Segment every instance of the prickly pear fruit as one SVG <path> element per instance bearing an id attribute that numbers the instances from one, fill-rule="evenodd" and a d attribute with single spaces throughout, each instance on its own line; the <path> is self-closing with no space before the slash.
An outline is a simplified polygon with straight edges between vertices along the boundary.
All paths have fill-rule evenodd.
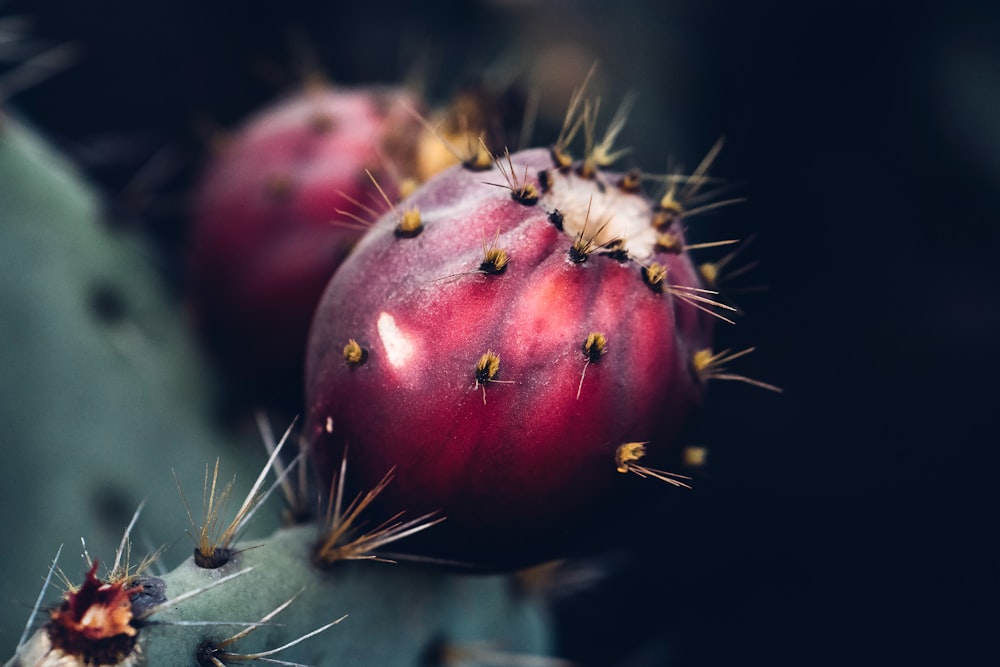
<path id="1" fill-rule="evenodd" d="M 321 470 L 333 471 L 346 447 L 354 484 L 369 488 L 394 467 L 395 479 L 379 499 L 385 513 L 440 511 L 448 520 L 409 543 L 427 555 L 504 569 L 560 555 L 613 526 L 599 522 L 623 515 L 635 486 L 623 472 L 657 473 L 639 462 L 672 460 L 680 432 L 702 399 L 704 383 L 691 366 L 696 351 L 709 347 L 715 303 L 707 294 L 685 249 L 680 209 L 669 193 L 657 203 L 642 193 L 639 175 L 602 172 L 593 159 L 572 165 L 559 150 L 533 149 L 502 158 L 482 172 L 459 166 L 439 174 L 376 224 L 333 278 L 316 312 L 307 352 L 307 434 Z"/>
<path id="2" fill-rule="evenodd" d="M 362 207 L 371 206 L 368 168 L 391 198 L 397 195 L 400 179 L 413 160 L 419 122 L 410 110 L 417 104 L 409 94 L 393 89 L 341 89 L 312 86 L 297 93 L 250 119 L 232 138 L 222 141 L 218 154 L 205 171 L 196 196 L 191 237 L 190 286 L 196 321 L 216 359 L 255 395 L 300 395 L 304 348 L 311 316 L 327 281 L 364 230 L 350 221 L 350 215 L 366 215 Z"/>

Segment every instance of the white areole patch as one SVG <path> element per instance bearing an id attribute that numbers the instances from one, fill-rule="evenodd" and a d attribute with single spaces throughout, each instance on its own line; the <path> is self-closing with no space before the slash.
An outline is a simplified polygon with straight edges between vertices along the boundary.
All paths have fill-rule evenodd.
<path id="1" fill-rule="evenodd" d="M 626 249 L 635 259 L 645 260 L 653 255 L 658 233 L 651 223 L 653 215 L 652 206 L 644 197 L 623 192 L 618 188 L 609 184 L 602 187 L 593 179 L 584 179 L 573 173 L 565 174 L 553 169 L 553 185 L 540 201 L 546 210 L 558 209 L 563 215 L 563 230 L 569 236 L 575 239 L 578 235 L 586 242 L 591 242 L 595 248 L 618 239 L 623 241 Z"/>
<path id="2" fill-rule="evenodd" d="M 377 330 L 387 358 L 392 366 L 397 369 L 404 367 L 414 353 L 414 345 L 407 337 L 397 324 L 393 316 L 384 311 L 379 314 L 377 322 Z"/>

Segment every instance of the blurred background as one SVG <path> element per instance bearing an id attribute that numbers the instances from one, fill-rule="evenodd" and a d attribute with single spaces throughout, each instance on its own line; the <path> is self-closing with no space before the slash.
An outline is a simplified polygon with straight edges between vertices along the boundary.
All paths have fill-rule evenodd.
<path id="1" fill-rule="evenodd" d="M 696 165 L 721 135 L 727 140 L 713 170 L 749 201 L 699 221 L 698 240 L 756 235 L 742 260 L 761 262 L 736 285 L 768 288 L 735 297 L 747 313 L 736 328 L 720 332 L 720 347 L 758 346 L 738 371 L 785 388 L 780 396 L 735 383 L 716 382 L 694 437 L 711 451 L 705 478 L 642 534 L 624 537 L 629 547 L 593 563 L 609 577 L 598 584 L 565 590 L 558 616 L 563 654 L 583 665 L 884 664 L 968 664 L 984 655 L 997 575 L 991 474 L 996 458 L 996 356 L 989 347 L 1000 334 L 993 255 L 1000 235 L 1000 9 L 993 3 L 670 0 L 642 2 L 507 0 L 342 3 L 121 0 L 0 2 L 0 17 L 20 17 L 37 53 L 70 44 L 37 63 L 52 75 L 20 90 L 23 58 L 8 57 L 0 65 L 8 105 L 40 127 L 100 185 L 116 223 L 132 227 L 153 241 L 163 273 L 175 281 L 185 238 L 185 200 L 214 130 L 230 127 L 310 74 L 321 72 L 335 83 L 410 82 L 442 102 L 464 81 L 483 75 L 539 93 L 538 144 L 553 140 L 570 94 L 594 62 L 600 63 L 591 89 L 604 99 L 605 119 L 628 92 L 639 95 L 620 143 L 634 148 L 620 163 L 653 172 Z"/>

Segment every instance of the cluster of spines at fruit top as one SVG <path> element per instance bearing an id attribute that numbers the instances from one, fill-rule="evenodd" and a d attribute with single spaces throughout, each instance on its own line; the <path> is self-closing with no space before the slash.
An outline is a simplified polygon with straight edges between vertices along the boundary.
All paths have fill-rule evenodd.
<path id="1" fill-rule="evenodd" d="M 233 491 L 233 483 L 219 484 L 219 463 L 206 467 L 202 516 L 196 522 L 178 481 L 178 487 L 192 525 L 193 558 L 173 572 L 152 576 L 146 573 L 158 563 L 163 547 L 133 566 L 131 536 L 142 510 L 141 504 L 129 522 L 110 568 L 98 578 L 99 561 L 92 559 L 83 543 L 87 570 L 81 585 L 75 585 L 57 565 L 63 547 L 57 552 L 9 667 L 139 666 L 154 656 L 160 663 L 165 652 L 173 663 L 215 667 L 254 662 L 306 666 L 274 657 L 326 631 L 348 618 L 345 613 L 300 635 L 278 629 L 275 617 L 299 606 L 296 618 L 314 623 L 328 613 L 324 608 L 347 602 L 334 566 L 349 561 L 395 562 L 400 556 L 383 552 L 388 545 L 438 524 L 445 517 L 425 516 L 410 520 L 394 519 L 369 529 L 362 516 L 369 503 L 392 481 L 390 474 L 375 488 L 345 504 L 343 477 L 348 462 L 342 461 L 340 475 L 332 481 L 327 500 L 315 512 L 322 515 L 314 533 L 308 520 L 296 527 L 304 515 L 312 515 L 303 474 L 296 483 L 290 480 L 293 469 L 305 469 L 302 454 L 283 464 L 281 452 L 289 441 L 291 427 L 276 444 L 264 417 L 258 417 L 270 457 L 230 522 L 222 521 Z M 433 632 L 422 639 L 422 655 L 427 667 L 444 667 L 470 660 L 503 665 L 514 659 L 525 659 L 544 667 L 566 667 L 563 660 L 508 652 L 479 642 L 450 641 Z M 284 495 L 286 528 L 284 535 L 250 543 L 236 542 L 258 509 L 279 487 Z M 213 595 L 228 596 L 228 590 L 243 600 L 239 608 L 248 614 L 257 609 L 259 618 L 239 622 L 228 617 L 191 618 L 176 610 Z M 277 576 L 303 585 L 284 599 L 257 593 L 249 603 L 237 588 L 252 588 L 254 575 L 272 580 Z M 58 602 L 43 613 L 48 616 L 42 627 L 31 633 L 54 574 L 63 580 L 65 591 Z M 183 632 L 183 642 L 174 636 L 158 643 L 171 645 L 165 650 L 150 645 L 157 627 Z M 267 629 L 268 647 L 239 648 L 240 643 Z M 219 613 L 239 613 L 224 597 L 206 608 Z M 192 574 L 199 583 L 168 598 L 169 587 L 187 584 Z M 265 489 L 265 480 L 272 471 L 275 479 Z"/>

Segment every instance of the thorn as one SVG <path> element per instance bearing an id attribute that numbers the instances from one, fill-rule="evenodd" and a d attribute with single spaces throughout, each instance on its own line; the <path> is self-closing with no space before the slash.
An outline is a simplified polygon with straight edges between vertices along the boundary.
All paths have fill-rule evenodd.
<path id="1" fill-rule="evenodd" d="M 593 235 L 586 239 L 585 235 L 590 213 L 590 207 L 588 203 L 588 209 L 583 228 L 576 235 L 569 251 L 569 257 L 572 262 L 579 264 L 585 262 L 592 253 L 598 250 L 608 250 L 610 254 L 623 253 L 627 256 L 627 252 L 624 248 L 625 240 L 619 237 L 612 238 L 599 245 L 596 241 L 613 220 L 613 215 L 609 215 Z"/>
<path id="2" fill-rule="evenodd" d="M 280 453 L 287 441 L 295 422 L 293 421 L 263 467 L 232 521 L 224 528 L 220 530 L 220 519 L 231 496 L 235 477 L 217 495 L 218 473 L 221 459 L 216 460 L 210 489 L 208 481 L 209 474 L 207 465 L 203 493 L 203 520 L 200 527 L 196 524 L 175 471 L 174 477 L 191 525 L 198 534 L 194 556 L 198 567 L 213 569 L 224 565 L 232 555 L 232 546 L 257 510 L 281 483 L 289 472 L 301 459 L 301 454 L 292 461 L 277 477 L 276 481 L 263 494 L 259 493 L 268 472 L 274 467 Z"/>
<path id="3" fill-rule="evenodd" d="M 304 664 L 271 659 L 270 657 L 286 650 L 310 638 L 322 633 L 346 619 L 348 615 L 346 614 L 339 618 L 278 647 L 269 650 L 248 654 L 243 654 L 221 651 L 218 647 L 210 646 L 206 647 L 206 657 L 217 667 L 226 667 L 226 661 L 245 662 L 259 661 L 295 667 L 309 667 Z M 262 626 L 257 624 L 244 634 L 244 635 Z M 274 613 L 285 607 L 280 607 Z"/>
<path id="4" fill-rule="evenodd" d="M 714 354 L 710 348 L 706 348 L 696 351 L 692 360 L 692 367 L 700 381 L 705 382 L 712 379 L 723 380 L 732 380 L 742 382 L 777 393 L 783 393 L 782 389 L 774 385 L 749 378 L 745 376 L 729 373 L 723 365 L 753 352 L 756 348 L 750 347 L 735 353 L 730 353 L 729 349 Z"/>
<path id="5" fill-rule="evenodd" d="M 498 229 L 492 242 L 487 244 L 485 238 L 485 232 L 483 239 L 483 259 L 477 268 L 473 270 L 454 274 L 435 279 L 435 282 L 440 281 L 447 281 L 471 274 L 480 274 L 485 276 L 498 275 L 503 274 L 507 269 L 510 261 L 510 257 L 504 249 L 497 247 L 497 243 L 500 235 L 500 230 Z"/>
<path id="6" fill-rule="evenodd" d="M 609 166 L 623 155 L 629 152 L 628 148 L 613 151 L 614 142 L 625 126 L 628 116 L 637 96 L 633 93 L 629 93 L 623 100 L 611 121 L 601 141 L 594 145 L 594 134 L 599 106 L 599 99 L 594 103 L 592 116 L 589 121 L 585 123 L 586 143 L 587 147 L 583 163 L 580 169 L 580 175 L 585 178 L 593 178 L 601 168 Z"/>
<path id="7" fill-rule="evenodd" d="M 126 528 L 115 554 L 115 559 L 108 575 L 108 579 L 114 579 L 119 570 L 123 553 L 129 549 L 131 533 L 144 507 L 146 501 L 144 499 L 138 506 Z M 122 578 L 126 578 L 128 570 L 127 559 L 126 564 Z"/>
<path id="8" fill-rule="evenodd" d="M 555 167 L 561 169 L 569 169 L 572 165 L 572 157 L 567 150 L 584 121 L 585 115 L 577 115 L 585 92 L 597 68 L 596 61 L 591 67 L 580 86 L 574 90 L 569 102 L 563 124 L 555 144 L 551 147 L 550 151 Z"/>
<path id="9" fill-rule="evenodd" d="M 514 381 L 505 381 L 495 379 L 500 367 L 500 359 L 499 355 L 491 350 L 487 350 L 480 358 L 475 367 L 474 377 L 476 381 L 474 387 L 476 389 L 482 389 L 483 395 L 483 402 L 486 406 L 486 393 L 485 388 L 487 382 L 507 384 L 514 384 Z"/>
<path id="10" fill-rule="evenodd" d="M 375 487 L 363 495 L 359 495 L 343 510 L 347 457 L 346 448 L 339 473 L 332 479 L 323 530 L 314 553 L 314 560 L 320 567 L 328 567 L 341 560 L 373 560 L 391 563 L 374 552 L 382 547 L 427 529 L 443 521 L 444 517 L 434 518 L 437 513 L 429 513 L 405 522 L 397 521 L 403 513 L 398 513 L 378 526 L 373 531 L 356 536 L 359 517 L 392 480 L 394 473 L 391 469 Z"/>
<path id="11" fill-rule="evenodd" d="M 754 269 L 759 265 L 759 261 L 753 261 L 731 271 L 725 271 L 726 267 L 744 251 L 755 239 L 757 235 L 751 235 L 734 250 L 716 262 L 709 262 L 703 263 L 698 266 L 699 273 L 706 284 L 714 289 L 725 283 Z"/>
<path id="12" fill-rule="evenodd" d="M 468 119 L 464 117 L 458 119 L 458 131 L 451 133 L 453 139 L 465 141 L 467 147 L 464 151 L 447 138 L 441 129 L 444 119 L 433 126 L 416 108 L 406 104 L 406 109 L 454 158 L 456 162 L 460 163 L 467 169 L 473 171 L 484 171 L 493 167 L 492 153 L 486 148 L 485 139 L 482 134 L 471 131 L 468 127 Z M 418 169 L 421 180 L 426 180 L 443 169 L 445 165 L 440 165 L 441 160 L 431 160 L 435 165 L 428 168 Z"/>
<path id="13" fill-rule="evenodd" d="M 744 202 L 746 198 L 734 198 L 713 202 L 693 208 L 688 208 L 703 185 L 717 180 L 708 177 L 707 173 L 722 147 L 724 140 L 720 138 L 691 175 L 669 174 L 663 177 L 647 176 L 646 177 L 664 181 L 667 185 L 666 191 L 657 204 L 652 224 L 659 230 L 666 231 L 674 222 L 682 217 L 689 217 L 727 206 Z M 677 185 L 683 185 L 679 192 Z"/>
<path id="14" fill-rule="evenodd" d="M 80 538 L 82 550 L 81 556 L 86 561 L 88 569 L 94 563 L 89 553 L 86 543 L 85 539 L 82 535 Z"/>
<path id="15" fill-rule="evenodd" d="M 302 487 L 297 490 L 293 488 L 292 484 L 288 479 L 286 471 L 291 466 L 285 466 L 280 457 L 274 459 L 274 467 L 279 480 L 288 510 L 294 516 L 302 516 L 309 502 L 308 495 Z M 275 441 L 274 435 L 266 415 L 262 410 L 257 410 L 254 415 L 268 456 L 271 457 L 278 445 Z M 291 425 L 282 437 L 282 441 L 290 436 Z M 305 458 L 301 458 L 300 471 L 305 469 Z"/>
<path id="16" fill-rule="evenodd" d="M 303 587 L 284 603 L 278 605 L 275 609 L 268 613 L 257 622 L 249 624 L 247 628 L 216 644 L 216 648 L 223 648 L 232 644 L 247 636 L 263 625 L 268 624 L 270 620 L 276 616 L 293 603 L 296 598 L 306 589 Z"/>
<path id="17" fill-rule="evenodd" d="M 691 306 L 727 323 L 735 325 L 735 321 L 701 304 L 705 304 L 717 308 L 721 308 L 733 312 L 739 312 L 738 309 L 716 300 L 701 295 L 706 294 L 718 295 L 717 291 L 679 285 L 668 285 L 667 290 L 671 295 L 686 304 Z"/>
<path id="18" fill-rule="evenodd" d="M 744 203 L 748 200 L 743 197 L 738 197 L 717 201 L 687 210 L 684 215 L 688 218 L 707 212 L 728 206 Z"/>
<path id="19" fill-rule="evenodd" d="M 232 481 L 216 496 L 216 490 L 220 459 L 217 458 L 212 476 L 211 491 L 209 491 L 209 468 L 207 463 L 203 488 L 202 523 L 199 527 L 196 523 L 175 471 L 173 471 L 175 481 L 190 522 L 198 537 L 188 533 L 195 541 L 195 560 L 199 567 L 218 567 L 228 561 L 229 555 L 222 546 L 218 527 L 220 511 L 228 501 L 232 488 Z"/>
<path id="20" fill-rule="evenodd" d="M 640 263 L 642 276 L 645 283 L 656 293 L 666 292 L 679 300 L 712 316 L 731 324 L 735 324 L 734 320 L 728 318 L 706 306 L 710 306 L 734 312 L 738 312 L 736 308 L 703 295 L 718 295 L 717 291 L 682 285 L 673 285 L 668 282 L 668 265 L 652 262 L 647 266 Z"/>
<path id="21" fill-rule="evenodd" d="M 679 480 L 690 480 L 690 477 L 647 467 L 637 464 L 645 455 L 647 442 L 631 442 L 620 445 L 616 450 L 615 458 L 616 470 L 620 473 L 633 473 L 643 478 L 652 477 L 674 486 L 690 489 L 689 485 Z"/>
<path id="22" fill-rule="evenodd" d="M 231 544 L 240 538 L 243 531 L 249 524 L 253 516 L 264 504 L 276 488 L 282 485 L 290 472 L 304 461 L 304 455 L 300 452 L 284 468 L 264 493 L 257 496 L 255 490 L 248 494 L 246 502 L 252 503 L 245 510 L 241 508 L 241 512 L 234 520 L 232 534 L 229 540 Z M 286 441 L 291 430 L 291 424 L 271 457 L 274 457 Z M 262 482 L 267 469 L 266 466 L 261 475 L 260 481 Z M 242 515 L 242 519 L 238 518 Z"/>
<path id="23" fill-rule="evenodd" d="M 583 353 L 586 360 L 581 376 L 576 397 L 578 401 L 582 391 L 582 387 L 586 372 L 590 364 L 599 362 L 603 356 L 607 353 L 607 338 L 602 332 L 590 332 L 584 342 L 582 348 Z"/>
<path id="24" fill-rule="evenodd" d="M 695 196 L 698 190 L 706 182 L 705 178 L 711 166 L 717 157 L 724 144 L 724 137 L 720 137 L 708 152 L 691 175 L 688 185 L 682 193 L 682 199 L 686 201 Z"/>
<path id="25" fill-rule="evenodd" d="M 504 157 L 509 168 L 509 172 L 505 168 L 502 161 L 498 158 L 494 158 L 496 165 L 506 182 L 506 186 L 493 183 L 485 183 L 497 187 L 505 187 L 509 189 L 513 200 L 525 206 L 533 206 L 538 202 L 540 194 L 537 187 L 528 180 L 528 168 L 525 164 L 523 177 L 519 177 L 513 164 L 509 149 L 505 148 Z"/>
<path id="26" fill-rule="evenodd" d="M 15 654 L 21 651 L 27 640 L 32 626 L 39 610 L 46 591 L 51 581 L 52 576 L 57 567 L 57 563 L 64 545 L 60 545 L 49 568 L 41 589 L 34 605 L 31 613 L 16 646 Z"/>
<path id="27" fill-rule="evenodd" d="M 683 243 L 681 234 L 670 231 L 666 231 L 657 236 L 656 246 L 659 250 L 676 254 L 680 254 L 687 251 L 705 249 L 725 246 L 737 244 L 741 241 L 737 239 L 730 239 L 718 241 L 693 244 L 687 244 Z"/>
<path id="28" fill-rule="evenodd" d="M 423 227 L 419 210 L 415 207 L 410 207 L 400 211 L 392 201 L 375 176 L 369 169 L 364 169 L 366 174 L 381 198 L 384 213 L 359 201 L 348 193 L 338 189 L 338 194 L 370 217 L 366 218 L 357 213 L 341 209 L 336 209 L 336 213 L 348 217 L 350 221 L 338 220 L 331 223 L 345 228 L 366 231 L 376 226 L 381 216 L 391 214 L 397 221 L 394 233 L 399 238 L 413 238 L 422 233 Z"/>
<path id="29" fill-rule="evenodd" d="M 496 246 L 499 236 L 499 229 L 488 247 L 484 241 L 483 245 L 484 251 L 484 258 L 478 268 L 478 272 L 488 275 L 499 275 L 506 271 L 509 261 L 509 256 L 505 250 Z"/>

